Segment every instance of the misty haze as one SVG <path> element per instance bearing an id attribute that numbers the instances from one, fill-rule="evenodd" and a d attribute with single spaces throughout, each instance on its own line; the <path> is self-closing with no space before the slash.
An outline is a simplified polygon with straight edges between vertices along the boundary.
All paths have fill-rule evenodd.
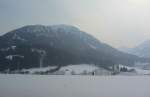
<path id="1" fill-rule="evenodd" d="M 0 73 L 0 97 L 150 97 L 149 79 L 150 73 L 150 26 L 149 28 L 150 20 L 150 0 L 74 0 L 1 0 L 0 3 Z"/>

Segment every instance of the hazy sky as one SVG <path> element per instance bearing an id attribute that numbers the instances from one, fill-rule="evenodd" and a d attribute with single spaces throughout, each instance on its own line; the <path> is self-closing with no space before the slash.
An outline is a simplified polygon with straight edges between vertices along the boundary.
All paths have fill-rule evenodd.
<path id="1" fill-rule="evenodd" d="M 119 47 L 123 46 L 132 47 L 148 39 L 150 39 L 150 0 L 0 0 L 0 32 L 1 34 L 25 25 L 36 24 L 50 25 L 55 24 L 70 24 L 80 28 L 80 29 L 89 33 L 95 36 L 102 41 L 111 45 L 115 47 Z"/>

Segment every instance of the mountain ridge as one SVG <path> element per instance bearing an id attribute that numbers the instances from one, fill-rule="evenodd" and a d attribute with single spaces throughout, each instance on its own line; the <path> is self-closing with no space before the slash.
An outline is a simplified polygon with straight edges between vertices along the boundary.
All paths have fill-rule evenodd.
<path id="1" fill-rule="evenodd" d="M 121 52 L 114 48 L 106 44 L 101 42 L 91 35 L 88 34 L 73 26 L 65 25 L 43 26 L 45 25 L 28 25 L 15 30 L 13 30 L 7 33 L 0 37 L 0 59 L 1 57 L 0 65 L 0 69 L 3 70 L 10 69 L 12 70 L 37 67 L 44 66 L 42 67 L 55 65 L 58 66 L 65 66 L 71 64 L 94 64 L 100 66 L 106 67 L 110 65 L 119 64 L 132 65 L 137 61 L 141 60 L 139 57 Z M 21 57 L 19 56 L 23 56 L 23 58 Z M 144 60 L 146 59 L 142 59 L 142 61 Z"/>
<path id="2" fill-rule="evenodd" d="M 149 54 L 150 50 L 150 40 L 147 40 L 142 43 L 132 48 L 125 48 L 127 49 L 123 48 L 119 48 L 120 50 L 126 53 L 133 54 L 140 57 L 150 58 L 150 52 Z"/>

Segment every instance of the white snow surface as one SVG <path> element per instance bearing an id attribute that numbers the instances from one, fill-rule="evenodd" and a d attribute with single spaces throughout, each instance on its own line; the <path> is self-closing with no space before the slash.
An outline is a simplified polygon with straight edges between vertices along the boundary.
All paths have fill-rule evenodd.
<path id="1" fill-rule="evenodd" d="M 13 60 L 13 57 L 17 57 L 24 58 L 24 56 L 20 55 L 9 55 L 5 57 L 5 58 L 9 60 Z"/>
<path id="2" fill-rule="evenodd" d="M 135 68 L 135 69 L 137 73 L 137 74 L 142 75 L 150 74 L 150 70 L 146 70 L 138 68 Z"/>
<path id="3" fill-rule="evenodd" d="M 77 74 L 83 74 L 84 72 L 89 73 L 93 72 L 97 70 L 103 70 L 101 69 L 105 70 L 106 69 L 102 68 L 96 66 L 92 64 L 91 65 L 89 64 L 80 64 L 76 65 L 70 65 L 61 67 L 58 71 L 55 71 L 59 73 L 62 72 L 61 74 L 68 75 L 72 75 L 72 73 Z M 129 76 L 132 75 L 130 76 L 137 75 L 135 76 L 140 75 L 150 75 L 150 70 L 145 70 L 138 67 L 132 67 L 126 66 L 119 64 L 119 66 L 120 68 L 125 67 L 129 70 L 132 69 L 136 70 L 134 71 L 136 72 L 121 72 L 117 75 L 127 75 Z M 33 74 L 37 72 L 44 72 L 57 68 L 57 66 L 50 66 L 46 67 L 37 68 L 25 69 L 21 70 L 23 71 L 27 71 L 31 74 Z"/>
<path id="4" fill-rule="evenodd" d="M 80 64 L 76 65 L 70 65 L 61 67 L 60 70 L 57 71 L 61 71 L 66 72 L 63 74 L 69 74 L 69 75 L 73 72 L 76 74 L 80 74 L 85 72 L 85 71 L 89 73 L 90 72 L 92 72 L 96 70 L 97 69 L 98 69 L 100 68 L 94 65 L 84 64 Z M 25 69 L 21 70 L 23 71 L 27 71 L 32 74 L 36 72 L 43 72 L 53 69 L 57 68 L 57 66 L 50 66 L 46 67 L 37 68 Z"/>
<path id="5" fill-rule="evenodd" d="M 70 65 L 62 67 L 61 67 L 60 71 L 65 71 L 69 73 L 74 72 L 77 74 L 80 74 L 84 72 L 84 71 L 89 72 L 91 72 L 97 69 L 99 69 L 97 66 L 85 64 L 82 64 L 78 65 Z"/>
<path id="6" fill-rule="evenodd" d="M 50 75 L 24 75 L 4 74 L 0 74 L 0 97 L 150 97 L 150 77 L 148 76 L 99 76 L 82 76 L 76 75 L 76 76 Z"/>
<path id="7" fill-rule="evenodd" d="M 57 66 L 49 66 L 47 67 L 37 68 L 25 69 L 21 70 L 24 71 L 29 71 L 31 74 L 37 72 L 43 72 L 53 69 L 57 68 Z"/>

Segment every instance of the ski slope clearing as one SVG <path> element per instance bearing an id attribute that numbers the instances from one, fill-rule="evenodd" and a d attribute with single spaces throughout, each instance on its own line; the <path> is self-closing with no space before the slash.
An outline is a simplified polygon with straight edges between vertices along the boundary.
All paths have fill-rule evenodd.
<path id="1" fill-rule="evenodd" d="M 150 77 L 148 76 L 99 76 L 81 76 L 77 75 L 75 76 L 60 75 L 54 76 L 56 75 L 28 75 L 0 74 L 0 97 L 150 97 Z"/>
<path id="2" fill-rule="evenodd" d="M 93 65 L 82 64 L 80 65 L 73 65 L 65 66 L 60 69 L 60 71 L 65 71 L 66 73 L 67 75 L 67 73 L 70 74 L 72 73 L 70 72 L 74 72 L 76 74 L 80 74 L 86 72 L 84 71 L 88 72 L 92 72 L 96 70 L 97 69 L 98 69 L 100 68 Z"/>

